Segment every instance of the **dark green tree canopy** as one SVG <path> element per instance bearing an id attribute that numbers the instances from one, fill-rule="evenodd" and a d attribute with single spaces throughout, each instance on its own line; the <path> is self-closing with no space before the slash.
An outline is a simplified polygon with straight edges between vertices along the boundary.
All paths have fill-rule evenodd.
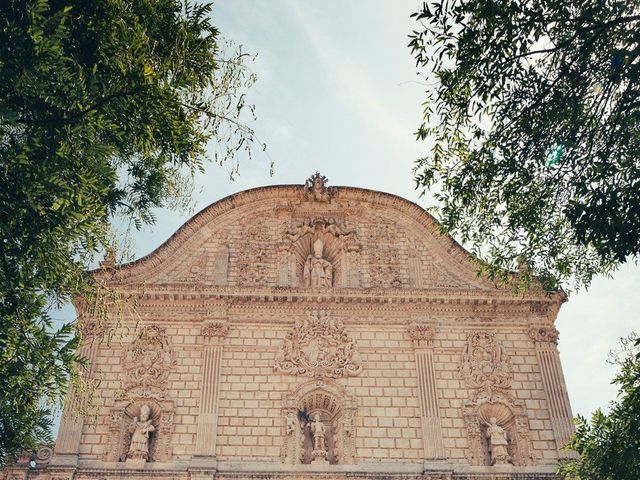
<path id="1" fill-rule="evenodd" d="M 428 84 L 424 121 L 416 136 L 429 142 L 429 154 L 417 162 L 414 173 L 418 186 L 429 190 L 437 214 L 447 232 L 455 234 L 490 264 L 488 275 L 499 275 L 501 269 L 514 269 L 519 258 L 526 261 L 550 289 L 573 282 L 578 286 L 588 284 L 594 274 L 605 273 L 631 258 L 637 258 L 640 246 L 640 3 L 636 0 L 591 1 L 573 0 L 560 1 L 445 0 L 426 3 L 414 15 L 420 26 L 411 36 L 410 49 L 425 72 Z"/>
<path id="2" fill-rule="evenodd" d="M 640 477 L 640 339 L 635 333 L 622 340 L 622 348 L 613 361 L 618 365 L 619 370 L 613 382 L 618 386 L 618 397 L 610 406 L 609 413 L 603 413 L 599 408 L 593 415 L 590 422 L 578 416 L 576 432 L 569 447 L 577 452 L 581 457 L 561 464 L 560 472 L 566 480 L 636 480 Z"/>
<path id="3" fill-rule="evenodd" d="M 244 91 L 255 80 L 243 64 L 247 58 L 241 51 L 221 44 L 211 18 L 211 5 L 175 0 L 9 0 L 0 2 L 0 465 L 7 455 L 47 439 L 49 407 L 60 399 L 81 360 L 73 352 L 79 341 L 73 328 L 53 329 L 47 310 L 75 295 L 91 295 L 93 288 L 84 271 L 95 256 L 109 247 L 109 223 L 119 213 L 139 224 L 153 222 L 152 210 L 182 198 L 182 179 L 201 167 L 208 143 L 213 144 L 217 162 L 232 159 L 240 149 L 250 152 L 256 138 L 244 118 L 253 114 L 252 106 L 245 103 Z"/>

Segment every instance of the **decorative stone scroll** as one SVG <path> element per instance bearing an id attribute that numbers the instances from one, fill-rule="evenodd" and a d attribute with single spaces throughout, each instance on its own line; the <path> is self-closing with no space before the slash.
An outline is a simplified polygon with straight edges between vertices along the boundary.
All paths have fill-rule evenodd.
<path id="1" fill-rule="evenodd" d="M 129 396 L 133 396 L 132 390 L 140 397 L 163 397 L 166 387 L 166 383 L 172 368 L 175 363 L 175 355 L 164 328 L 154 325 L 143 327 L 135 339 L 124 351 L 122 357 L 122 363 L 125 374 L 123 385 Z"/>
<path id="2" fill-rule="evenodd" d="M 459 374 L 472 389 L 485 389 L 489 390 L 509 388 L 513 377 L 513 370 L 510 361 L 503 348 L 496 340 L 494 332 L 478 331 L 468 335 L 459 367 Z"/>
<path id="3" fill-rule="evenodd" d="M 317 202 L 327 203 L 331 202 L 332 198 L 335 194 L 337 189 L 334 187 L 327 187 L 328 178 L 317 172 L 307 179 L 303 188 L 303 192 L 304 198 L 310 201 Z"/>
<path id="4" fill-rule="evenodd" d="M 332 319 L 327 311 L 309 311 L 306 318 L 297 320 L 293 328 L 286 336 L 276 360 L 275 370 L 283 373 L 321 378 L 326 377 L 335 378 L 358 375 L 362 370 L 360 357 L 355 348 L 355 343 L 346 332 L 343 323 L 338 319 Z"/>

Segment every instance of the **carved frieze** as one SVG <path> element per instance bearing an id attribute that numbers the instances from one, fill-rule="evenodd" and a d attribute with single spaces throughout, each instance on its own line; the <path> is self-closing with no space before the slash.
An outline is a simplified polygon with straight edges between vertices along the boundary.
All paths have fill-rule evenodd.
<path id="1" fill-rule="evenodd" d="M 479 331 L 469 333 L 459 365 L 459 374 L 471 388 L 492 390 L 509 388 L 513 375 L 513 369 L 509 358 L 502 347 L 496 339 L 494 332 Z"/>
<path id="2" fill-rule="evenodd" d="M 554 327 L 549 327 L 541 326 L 539 327 L 531 327 L 528 332 L 530 337 L 536 345 L 545 346 L 557 345 L 559 337 L 559 331 Z"/>
<path id="3" fill-rule="evenodd" d="M 297 320 L 293 328 L 287 335 L 280 349 L 275 366 L 275 370 L 284 373 L 320 378 L 325 377 L 336 378 L 357 375 L 362 371 L 360 357 L 356 350 L 354 341 L 349 336 L 345 330 L 343 323 L 338 319 L 331 318 L 328 312 L 322 311 L 311 311 L 306 318 Z"/>
<path id="4" fill-rule="evenodd" d="M 125 391 L 135 390 L 138 396 L 163 396 L 166 388 L 166 383 L 172 368 L 175 363 L 175 355 L 164 328 L 154 325 L 143 327 L 132 343 L 124 351 L 122 357 L 122 363 L 125 374 L 123 384 Z"/>

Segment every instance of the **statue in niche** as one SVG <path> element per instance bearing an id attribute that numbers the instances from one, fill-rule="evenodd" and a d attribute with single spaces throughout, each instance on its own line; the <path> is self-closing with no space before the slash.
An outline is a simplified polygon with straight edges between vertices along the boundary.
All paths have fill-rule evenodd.
<path id="1" fill-rule="evenodd" d="M 316 413 L 314 416 L 314 420 L 308 425 L 312 436 L 313 446 L 313 450 L 311 454 L 312 458 L 311 464 L 315 464 L 319 463 L 328 464 L 328 453 L 326 449 L 325 442 L 326 426 L 320 421 L 320 415 Z"/>
<path id="2" fill-rule="evenodd" d="M 496 417 L 491 417 L 487 426 L 486 432 L 485 434 L 489 441 L 490 452 L 491 456 L 491 465 L 497 465 L 508 464 L 510 460 L 510 457 L 508 453 L 508 446 L 507 435 L 503 428 L 498 425 Z"/>
<path id="3" fill-rule="evenodd" d="M 135 417 L 129 427 L 129 431 L 132 435 L 129 450 L 127 454 L 127 459 L 150 461 L 149 451 L 150 435 L 155 429 L 150 418 L 150 407 L 144 403 L 140 409 L 140 418 Z"/>
<path id="4" fill-rule="evenodd" d="M 333 281 L 333 268 L 330 262 L 323 258 L 323 251 L 324 245 L 321 239 L 317 239 L 313 245 L 313 255 L 308 256 L 304 266 L 303 277 L 304 285 L 308 287 L 314 287 L 327 288 L 332 287 Z"/>

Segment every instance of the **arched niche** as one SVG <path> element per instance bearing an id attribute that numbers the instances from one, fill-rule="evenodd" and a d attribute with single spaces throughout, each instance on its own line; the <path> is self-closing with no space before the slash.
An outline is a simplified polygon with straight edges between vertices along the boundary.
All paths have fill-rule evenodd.
<path id="1" fill-rule="evenodd" d="M 293 225 L 287 230 L 286 234 L 290 242 L 290 251 L 294 272 L 294 286 L 313 287 L 311 278 L 313 268 L 309 263 L 315 258 L 326 261 L 330 267 L 326 269 L 328 280 L 326 287 L 346 286 L 348 284 L 347 273 L 348 268 L 346 254 L 359 251 L 359 247 L 356 243 L 356 233 L 340 222 L 332 218 L 325 218 L 317 217 L 294 221 Z"/>
<path id="2" fill-rule="evenodd" d="M 355 421 L 357 410 L 354 398 L 342 387 L 334 383 L 313 380 L 298 386 L 288 393 L 283 400 L 283 433 L 284 437 L 282 455 L 283 462 L 291 464 L 312 463 L 313 459 L 313 438 L 310 427 L 315 415 L 319 415 L 321 421 L 325 427 L 325 443 L 327 451 L 327 461 L 331 464 L 356 464 L 355 447 Z"/>
<path id="3" fill-rule="evenodd" d="M 467 457 L 471 465 L 492 466 L 491 445 L 487 433 L 492 418 L 496 419 L 496 424 L 504 430 L 508 444 L 507 448 L 509 456 L 508 463 L 515 465 L 531 465 L 535 463 L 535 457 L 531 450 L 529 431 L 529 422 L 522 403 L 514 399 L 508 394 L 504 392 L 490 392 L 480 391 L 471 397 L 463 406 L 463 414 L 467 429 L 469 447 Z"/>
<path id="4" fill-rule="evenodd" d="M 142 406 L 147 405 L 150 410 L 149 414 L 154 430 L 150 435 L 148 462 L 158 462 L 169 461 L 171 454 L 171 437 L 173 429 L 173 413 L 174 409 L 173 402 L 169 400 L 159 400 L 150 398 L 138 397 L 138 398 L 118 400 L 111 411 L 111 422 L 109 427 L 110 435 L 109 449 L 104 453 L 104 461 L 125 463 L 131 442 L 131 432 L 129 427 L 133 424 L 135 418 L 140 418 Z"/>

